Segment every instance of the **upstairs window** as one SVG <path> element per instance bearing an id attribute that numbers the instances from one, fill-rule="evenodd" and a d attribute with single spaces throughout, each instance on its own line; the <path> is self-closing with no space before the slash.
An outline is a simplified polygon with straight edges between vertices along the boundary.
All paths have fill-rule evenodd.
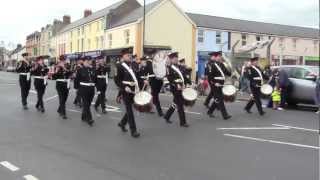
<path id="1" fill-rule="evenodd" d="M 125 30 L 124 33 L 125 44 L 128 45 L 130 42 L 130 30 Z"/>
<path id="2" fill-rule="evenodd" d="M 242 46 L 246 46 L 247 44 L 247 34 L 242 34 L 241 37 L 242 42 Z"/>
<path id="3" fill-rule="evenodd" d="M 216 34 L 216 44 L 221 44 L 222 42 L 222 38 L 221 34 L 223 34 L 219 31 L 217 31 Z"/>
<path id="4" fill-rule="evenodd" d="M 204 30 L 198 30 L 198 41 L 199 43 L 203 43 L 204 41 Z"/>

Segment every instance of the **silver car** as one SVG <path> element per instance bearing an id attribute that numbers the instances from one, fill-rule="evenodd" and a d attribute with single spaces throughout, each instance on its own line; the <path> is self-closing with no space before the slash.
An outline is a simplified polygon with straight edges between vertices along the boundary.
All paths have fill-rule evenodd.
<path id="1" fill-rule="evenodd" d="M 289 91 L 289 96 L 287 100 L 287 103 L 292 106 L 294 106 L 301 103 L 302 104 L 309 104 L 313 105 L 315 104 L 314 97 L 315 99 L 316 80 L 318 76 L 319 78 L 319 67 L 312 66 L 294 65 L 284 65 L 286 66 L 274 67 L 272 68 L 283 70 L 287 72 L 289 77 L 290 82 Z"/>

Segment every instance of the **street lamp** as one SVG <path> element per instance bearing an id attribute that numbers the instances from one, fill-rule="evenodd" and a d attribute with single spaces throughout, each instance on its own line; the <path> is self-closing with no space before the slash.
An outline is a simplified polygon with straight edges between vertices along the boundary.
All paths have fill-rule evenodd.
<path id="1" fill-rule="evenodd" d="M 144 52 L 142 52 L 144 56 L 145 39 L 145 31 L 146 27 L 145 29 L 146 25 L 145 24 L 146 20 L 145 22 L 146 16 L 146 0 L 143 0 L 143 35 L 142 50 Z"/>

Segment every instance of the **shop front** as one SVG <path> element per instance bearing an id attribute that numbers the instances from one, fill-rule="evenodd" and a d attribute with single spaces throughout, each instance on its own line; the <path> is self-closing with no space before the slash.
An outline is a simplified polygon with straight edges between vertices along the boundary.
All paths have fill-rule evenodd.
<path id="1" fill-rule="evenodd" d="M 305 65 L 315 66 L 319 66 L 320 64 L 320 57 L 312 56 L 305 56 L 304 59 L 305 64 L 304 62 Z"/>

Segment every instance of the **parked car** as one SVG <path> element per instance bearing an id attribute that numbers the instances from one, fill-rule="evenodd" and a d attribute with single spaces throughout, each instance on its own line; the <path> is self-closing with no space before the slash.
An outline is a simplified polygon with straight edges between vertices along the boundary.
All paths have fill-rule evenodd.
<path id="1" fill-rule="evenodd" d="M 14 72 L 16 68 L 13 66 L 8 66 L 6 69 L 7 72 Z"/>
<path id="2" fill-rule="evenodd" d="M 277 69 L 286 71 L 288 74 L 290 82 L 289 89 L 289 96 L 287 100 L 288 105 L 292 106 L 296 106 L 298 104 L 306 104 L 315 105 L 314 99 L 315 93 L 316 84 L 316 80 L 319 75 L 319 67 L 312 66 L 294 65 L 285 65 L 283 66 L 279 66 L 271 68 L 273 69 Z"/>

